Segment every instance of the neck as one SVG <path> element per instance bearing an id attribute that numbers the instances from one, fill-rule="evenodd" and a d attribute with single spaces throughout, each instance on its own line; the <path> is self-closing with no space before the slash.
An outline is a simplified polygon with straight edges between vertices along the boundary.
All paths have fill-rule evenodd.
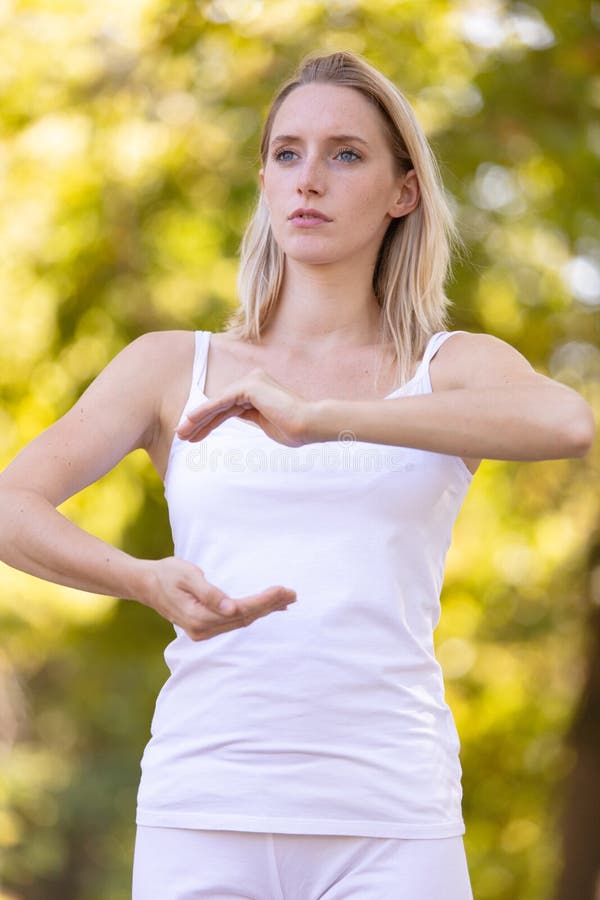
<path id="1" fill-rule="evenodd" d="M 286 258 L 283 281 L 276 309 L 263 335 L 263 343 L 302 347 L 309 343 L 318 353 L 338 348 L 356 347 L 380 343 L 381 311 L 372 288 L 372 270 L 363 266 L 354 266 L 347 259 L 342 265 L 306 265 Z"/>

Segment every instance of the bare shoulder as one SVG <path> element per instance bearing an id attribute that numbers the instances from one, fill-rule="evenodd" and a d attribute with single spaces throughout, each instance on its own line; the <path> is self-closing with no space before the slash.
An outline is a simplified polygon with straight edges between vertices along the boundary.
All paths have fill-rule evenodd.
<path id="1" fill-rule="evenodd" d="M 173 430 L 176 426 L 186 402 L 190 389 L 193 370 L 195 349 L 195 332 L 184 330 L 149 332 L 141 336 L 130 345 L 132 352 L 136 343 L 136 359 L 145 369 L 150 389 L 154 395 L 155 415 L 155 427 L 151 440 L 146 448 L 159 474 L 164 472 Z"/>
<path id="2" fill-rule="evenodd" d="M 500 385 L 514 382 L 540 379 L 545 377 L 535 371 L 527 359 L 509 343 L 495 336 L 485 333 L 455 332 L 440 346 L 431 363 L 432 386 L 439 390 Z"/>
<path id="3" fill-rule="evenodd" d="M 128 353 L 132 367 L 137 365 L 157 367 L 161 370 L 173 367 L 173 360 L 180 358 L 181 354 L 185 355 L 194 354 L 195 338 L 195 331 L 177 330 L 147 332 L 135 339 L 125 348 Z"/>
<path id="4" fill-rule="evenodd" d="M 193 331 L 174 331 L 149 331 L 129 343 L 108 365 L 100 374 L 92 387 L 93 393 L 89 398 L 95 411 L 101 405 L 116 414 L 121 413 L 133 426 L 137 420 L 138 446 L 144 447 L 160 473 L 165 468 L 169 444 L 190 390 L 194 360 L 195 336 Z"/>
<path id="5" fill-rule="evenodd" d="M 123 356 L 122 366 L 136 381 L 146 386 L 146 390 L 152 393 L 155 399 L 162 400 L 163 396 L 169 393 L 179 381 L 189 380 L 193 363 L 195 348 L 195 336 L 193 331 L 174 330 L 149 332 L 141 335 L 126 346 L 119 356 Z"/>
<path id="6" fill-rule="evenodd" d="M 176 383 L 175 373 L 185 368 L 187 351 L 190 367 L 193 360 L 193 333 L 157 332 L 143 335 L 128 344 L 110 360 L 67 412 L 24 447 L 3 472 L 2 479 L 7 486 L 26 486 L 31 490 L 36 490 L 56 505 L 101 477 L 129 453 L 137 449 L 146 449 L 155 462 L 159 462 L 163 431 L 161 411 L 170 388 Z"/>

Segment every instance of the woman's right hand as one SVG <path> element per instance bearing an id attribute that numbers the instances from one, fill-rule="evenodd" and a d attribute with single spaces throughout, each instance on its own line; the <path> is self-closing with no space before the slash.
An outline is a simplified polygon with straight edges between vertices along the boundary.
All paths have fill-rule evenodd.
<path id="1" fill-rule="evenodd" d="M 157 560 L 146 560 L 147 570 L 144 590 L 140 602 L 152 608 L 171 623 L 180 626 L 193 641 L 205 640 L 220 633 L 247 626 L 258 618 L 277 610 L 283 610 L 291 603 L 296 601 L 296 591 L 280 586 L 272 586 L 258 593 L 239 598 L 231 598 L 216 586 L 207 581 L 201 568 L 187 561 L 173 556 Z M 224 599 L 234 605 L 230 611 L 219 609 Z"/>

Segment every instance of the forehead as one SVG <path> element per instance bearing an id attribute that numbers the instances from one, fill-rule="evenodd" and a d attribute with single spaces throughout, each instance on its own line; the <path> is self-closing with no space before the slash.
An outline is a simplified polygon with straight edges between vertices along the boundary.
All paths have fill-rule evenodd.
<path id="1" fill-rule="evenodd" d="M 320 133 L 364 133 L 366 139 L 384 138 L 384 130 L 381 114 L 373 104 L 356 89 L 328 84 L 316 83 L 296 87 L 283 101 L 274 119 L 270 136 L 272 140 L 278 133 L 299 134 L 308 131 Z"/>

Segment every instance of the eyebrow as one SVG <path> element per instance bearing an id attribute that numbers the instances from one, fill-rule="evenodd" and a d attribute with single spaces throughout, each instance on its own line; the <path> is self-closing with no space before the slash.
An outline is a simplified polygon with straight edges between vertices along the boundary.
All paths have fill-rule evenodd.
<path id="1" fill-rule="evenodd" d="M 369 146 L 366 140 L 356 135 L 348 134 L 336 134 L 328 136 L 327 140 L 331 142 L 339 142 L 344 143 L 351 142 L 358 143 Z M 301 137 L 297 135 L 283 134 L 282 135 L 278 135 L 271 140 L 271 144 L 274 144 L 301 141 Z"/>

